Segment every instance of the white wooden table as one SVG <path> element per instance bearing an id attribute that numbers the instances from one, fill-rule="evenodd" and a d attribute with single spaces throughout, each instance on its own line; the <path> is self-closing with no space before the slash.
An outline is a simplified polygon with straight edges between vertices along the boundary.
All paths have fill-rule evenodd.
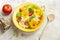
<path id="1" fill-rule="evenodd" d="M 45 13 L 46 15 L 53 14 L 55 15 L 55 20 L 49 24 L 47 26 L 46 30 L 45 30 L 43 35 L 41 39 L 42 40 L 60 40 L 60 1 L 58 0 L 49 0 L 51 1 L 47 0 L 0 0 L 0 14 L 2 14 L 2 11 L 1 10 L 3 5 L 7 3 L 12 5 L 13 9 L 13 10 L 19 5 L 25 2 L 30 2 L 35 3 L 42 6 L 45 5 L 46 6 L 45 9 L 46 10 Z M 38 40 L 39 36 L 40 35 L 43 28 L 42 28 L 37 31 L 36 32 L 27 34 L 28 33 L 24 33 L 26 35 L 21 36 L 21 35 L 23 32 L 18 31 L 21 33 L 19 33 L 19 37 L 15 37 L 13 34 L 13 30 L 12 27 L 14 26 L 10 27 L 4 34 L 1 34 L 0 39 L 1 40 Z M 10 15 L 6 16 L 2 15 L 5 17 L 10 17 L 12 16 Z M 10 13 L 12 14 L 14 12 Z M 43 26 L 45 26 L 44 24 Z"/>

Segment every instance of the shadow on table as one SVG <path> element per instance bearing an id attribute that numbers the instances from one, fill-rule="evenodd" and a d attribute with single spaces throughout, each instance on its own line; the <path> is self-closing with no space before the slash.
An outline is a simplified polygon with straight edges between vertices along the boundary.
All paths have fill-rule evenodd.
<path id="1" fill-rule="evenodd" d="M 34 33 L 36 33 L 36 31 L 34 32 L 24 32 L 20 30 L 17 28 L 12 24 L 12 27 L 14 35 L 17 36 L 21 35 L 23 37 L 28 37 L 34 35 Z"/>

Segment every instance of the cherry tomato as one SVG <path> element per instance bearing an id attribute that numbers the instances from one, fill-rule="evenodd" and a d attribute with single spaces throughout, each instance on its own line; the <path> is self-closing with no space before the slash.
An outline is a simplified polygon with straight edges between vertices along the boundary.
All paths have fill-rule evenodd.
<path id="1" fill-rule="evenodd" d="M 33 12 L 29 12 L 29 16 L 32 16 L 33 14 Z"/>
<path id="2" fill-rule="evenodd" d="M 12 11 L 12 9 L 11 5 L 7 4 L 5 4 L 2 9 L 2 11 L 6 14 L 10 14 Z"/>
<path id="3" fill-rule="evenodd" d="M 29 21 L 27 20 L 23 23 L 26 25 L 30 24 L 29 23 Z"/>
<path id="4" fill-rule="evenodd" d="M 20 8 L 19 11 L 20 12 L 24 11 Z"/>
<path id="5" fill-rule="evenodd" d="M 19 22 L 23 19 L 20 17 L 16 20 Z"/>

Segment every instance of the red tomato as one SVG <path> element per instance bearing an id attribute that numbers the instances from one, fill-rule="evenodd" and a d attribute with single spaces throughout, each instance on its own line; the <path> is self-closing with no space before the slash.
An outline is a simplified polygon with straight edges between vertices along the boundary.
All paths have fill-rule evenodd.
<path id="1" fill-rule="evenodd" d="M 24 11 L 20 8 L 19 11 L 20 12 Z"/>
<path id="2" fill-rule="evenodd" d="M 23 19 L 20 17 L 16 20 L 19 22 Z"/>
<path id="3" fill-rule="evenodd" d="M 33 12 L 29 12 L 29 16 L 32 16 Z"/>
<path id="4" fill-rule="evenodd" d="M 30 24 L 29 23 L 29 21 L 27 20 L 23 23 L 26 25 Z"/>
<path id="5" fill-rule="evenodd" d="M 5 4 L 2 9 L 2 11 L 6 14 L 10 14 L 12 11 L 12 9 L 11 5 L 7 4 Z"/>

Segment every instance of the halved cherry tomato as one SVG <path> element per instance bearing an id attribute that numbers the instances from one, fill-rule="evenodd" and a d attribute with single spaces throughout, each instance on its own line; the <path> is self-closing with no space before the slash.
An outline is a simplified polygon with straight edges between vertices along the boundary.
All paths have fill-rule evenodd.
<path id="1" fill-rule="evenodd" d="M 33 12 L 29 12 L 29 16 L 32 16 L 33 14 Z"/>
<path id="2" fill-rule="evenodd" d="M 23 23 L 26 25 L 30 24 L 29 23 L 29 21 L 27 20 Z"/>
<path id="3" fill-rule="evenodd" d="M 24 10 L 21 8 L 20 7 L 19 12 L 22 12 Z"/>
<path id="4" fill-rule="evenodd" d="M 23 19 L 21 17 L 18 17 L 17 21 L 19 22 Z"/>

